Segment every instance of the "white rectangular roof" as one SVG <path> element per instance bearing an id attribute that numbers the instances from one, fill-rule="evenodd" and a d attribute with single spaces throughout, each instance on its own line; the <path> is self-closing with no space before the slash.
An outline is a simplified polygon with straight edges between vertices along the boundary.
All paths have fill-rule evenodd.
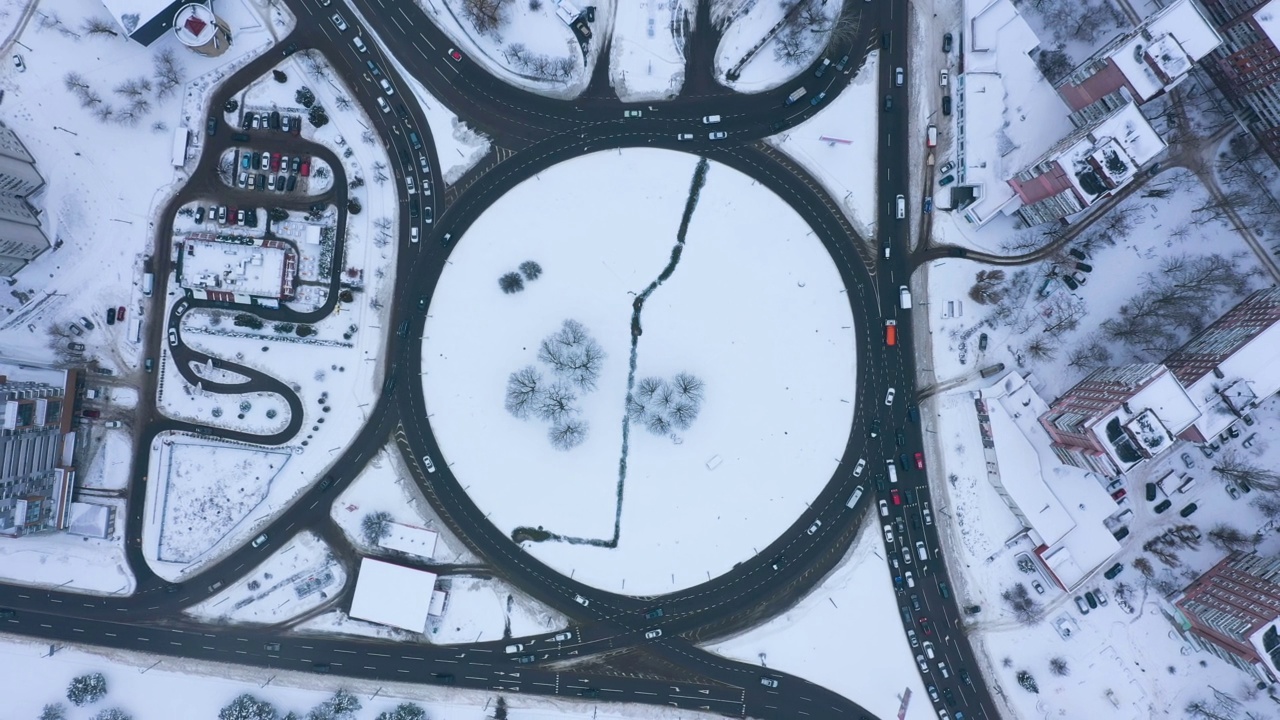
<path id="1" fill-rule="evenodd" d="M 101 0 L 102 4 L 121 27 L 131 34 L 174 4 L 174 0 Z"/>
<path id="2" fill-rule="evenodd" d="M 249 296 L 280 298 L 286 262 L 286 251 L 281 248 L 213 241 L 189 237 L 183 240 L 181 285 L 186 288 L 195 288 L 211 291 L 220 291 Z"/>
<path id="3" fill-rule="evenodd" d="M 400 523 L 390 522 L 385 525 L 388 531 L 388 535 L 379 541 L 380 546 L 388 549 L 400 551 L 428 559 L 433 558 L 438 536 L 436 532 L 419 527 Z"/>
<path id="4" fill-rule="evenodd" d="M 1217 390 L 1227 388 L 1243 380 L 1258 398 L 1266 398 L 1280 390 L 1280 373 L 1275 368 L 1276 358 L 1280 357 L 1280 322 L 1270 326 L 1234 352 L 1219 364 L 1218 369 L 1223 373 L 1223 378 L 1218 378 L 1211 372 L 1206 373 L 1187 390 L 1191 400 L 1200 408 L 1202 415 L 1195 425 L 1205 437 L 1211 439 L 1238 419 L 1224 404 Z"/>
<path id="5" fill-rule="evenodd" d="M 1280 47 L 1280 0 L 1272 0 L 1254 13 L 1254 20 L 1275 46 Z"/>
<path id="6" fill-rule="evenodd" d="M 424 632 L 437 575 L 432 573 L 404 567 L 369 558 L 362 558 L 350 612 L 351 617 L 420 633 Z"/>

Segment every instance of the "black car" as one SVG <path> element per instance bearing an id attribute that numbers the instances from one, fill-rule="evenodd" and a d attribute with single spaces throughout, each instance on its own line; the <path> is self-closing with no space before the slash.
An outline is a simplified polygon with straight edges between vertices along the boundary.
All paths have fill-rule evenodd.
<path id="1" fill-rule="evenodd" d="M 107 310 L 106 319 L 107 325 L 114 325 L 116 321 L 116 307 L 112 307 Z"/>
<path id="2" fill-rule="evenodd" d="M 889 50 L 891 46 L 891 34 L 886 32 L 882 34 L 881 41 L 881 45 L 883 50 Z"/>
<path id="3" fill-rule="evenodd" d="M 910 469 L 912 466 L 910 459 L 906 453 L 902 453 L 899 457 L 899 461 L 903 469 Z"/>
<path id="4" fill-rule="evenodd" d="M 952 100 L 950 95 L 944 95 L 942 99 L 942 109 L 944 116 L 950 116 L 952 111 Z"/>
<path id="5" fill-rule="evenodd" d="M 1090 608 L 1091 609 L 1095 609 L 1099 606 L 1096 598 L 1093 593 L 1090 591 L 1085 593 L 1085 599 Z"/>
<path id="6" fill-rule="evenodd" d="M 402 165 L 408 166 L 412 165 L 412 157 L 410 153 L 405 149 L 401 149 L 399 152 L 399 157 L 401 161 Z"/>
<path id="7" fill-rule="evenodd" d="M 971 677 L 967 670 L 963 668 L 958 670 L 958 674 L 960 678 L 964 683 L 968 685 L 972 685 Z"/>
<path id="8" fill-rule="evenodd" d="M 16 614 L 15 610 L 7 608 L 0 608 L 0 619 L 6 619 L 13 618 Z"/>
<path id="9" fill-rule="evenodd" d="M 397 331 L 397 335 L 402 338 L 408 337 L 410 330 L 410 321 L 406 319 L 399 326 Z"/>
<path id="10" fill-rule="evenodd" d="M 377 77 L 382 74 L 377 64 L 371 60 L 367 60 L 366 63 L 373 77 Z"/>
<path id="11" fill-rule="evenodd" d="M 881 423 L 879 419 L 874 419 L 869 423 L 868 434 L 869 438 L 874 438 L 878 437 L 881 427 Z"/>
<path id="12" fill-rule="evenodd" d="M 914 491 L 908 488 L 903 490 L 904 500 L 905 504 L 912 505 L 916 503 L 916 497 Z"/>
<path id="13" fill-rule="evenodd" d="M 433 678 L 438 682 L 442 684 L 451 685 L 455 683 L 455 677 L 453 674 L 443 673 L 433 673 Z"/>
<path id="14" fill-rule="evenodd" d="M 282 54 L 287 57 L 295 53 L 298 49 L 297 44 L 291 43 L 283 49 Z"/>
<path id="15" fill-rule="evenodd" d="M 882 474 L 876 478 L 875 482 L 878 492 L 884 493 L 886 488 L 885 483 L 885 478 Z"/>
<path id="16" fill-rule="evenodd" d="M 1148 482 L 1145 486 L 1145 496 L 1147 501 L 1155 501 L 1157 494 L 1157 485 L 1153 482 Z"/>
<path id="17" fill-rule="evenodd" d="M 891 95 L 885 95 L 883 99 L 883 109 L 886 113 L 892 111 L 893 105 L 893 101 Z"/>
<path id="18" fill-rule="evenodd" d="M 429 300 L 428 296 L 420 296 L 417 301 L 417 306 L 419 310 L 425 311 L 428 306 Z"/>
<path id="19" fill-rule="evenodd" d="M 1130 529 L 1126 526 L 1127 527 L 1122 527 L 1113 532 L 1113 536 L 1117 541 L 1122 540 L 1130 534 Z"/>
<path id="20" fill-rule="evenodd" d="M 1104 577 L 1108 580 L 1111 580 L 1118 576 L 1125 566 L 1121 563 L 1116 563 L 1104 573 Z"/>
<path id="21" fill-rule="evenodd" d="M 1167 499 L 1154 506 L 1153 510 L 1156 514 L 1160 514 L 1164 512 L 1170 508 L 1172 503 Z"/>
<path id="22" fill-rule="evenodd" d="M 588 688 L 578 692 L 579 697 L 598 698 L 600 694 L 599 689 L 593 688 Z"/>
<path id="23" fill-rule="evenodd" d="M 1092 272 L 1093 267 L 1087 263 L 1079 262 L 1075 262 L 1075 268 L 1080 271 L 1088 273 L 1088 272 Z"/>
<path id="24" fill-rule="evenodd" d="M 218 127 L 218 119 L 214 116 L 209 116 L 207 120 L 207 135 L 211 137 L 215 135 Z"/>
<path id="25" fill-rule="evenodd" d="M 274 189 L 277 191 L 282 191 L 285 189 L 286 181 L 286 176 L 282 174 L 276 176 L 276 180 Z"/>
<path id="26" fill-rule="evenodd" d="M 908 413 L 908 417 L 911 422 L 915 423 L 919 423 L 919 413 L 918 406 L 914 404 L 910 404 L 907 409 Z"/>
<path id="27" fill-rule="evenodd" d="M 248 142 L 250 139 L 250 135 L 243 133 L 236 133 L 232 135 L 233 141 L 240 142 Z"/>
<path id="28" fill-rule="evenodd" d="M 253 118 L 255 117 L 255 114 L 250 112 L 246 112 L 242 119 L 242 130 L 248 131 L 251 127 Z"/>
<path id="29" fill-rule="evenodd" d="M 651 610 L 644 613 L 644 617 L 651 620 L 663 617 L 664 613 L 664 609 L 660 607 Z"/>
<path id="30" fill-rule="evenodd" d="M 384 383 L 382 394 L 387 395 L 391 393 L 394 389 L 396 385 L 396 381 L 394 376 L 389 376 Z"/>
<path id="31" fill-rule="evenodd" d="M 198 206 L 195 211 L 194 218 L 196 223 L 203 224 L 205 219 L 205 210 L 204 206 Z"/>
<path id="32" fill-rule="evenodd" d="M 902 429 L 898 429 L 895 431 L 896 443 L 898 446 L 902 446 L 906 444 L 906 439 L 905 434 Z"/>
<path id="33" fill-rule="evenodd" d="M 410 217 L 415 220 L 419 217 L 420 213 L 420 209 L 419 204 L 416 198 L 415 198 L 410 201 L 409 206 Z"/>
<path id="34" fill-rule="evenodd" d="M 1073 248 L 1068 250 L 1068 254 L 1078 260 L 1082 261 L 1087 259 L 1087 255 L 1078 249 Z"/>
<path id="35" fill-rule="evenodd" d="M 403 104 L 399 104 L 396 109 L 397 116 L 403 119 L 407 119 L 410 117 L 407 108 Z"/>
<path id="36" fill-rule="evenodd" d="M 289 175 L 286 183 L 285 190 L 289 192 L 293 192 L 296 188 L 297 176 L 295 175 Z"/>
<path id="37" fill-rule="evenodd" d="M 942 691 L 943 696 L 945 700 L 948 705 L 954 707 L 956 703 L 955 697 L 953 691 L 948 687 L 944 687 Z"/>
<path id="38" fill-rule="evenodd" d="M 1184 518 L 1188 517 L 1192 514 L 1197 511 L 1198 507 L 1197 503 L 1192 503 L 1180 510 L 1179 515 Z"/>
<path id="39" fill-rule="evenodd" d="M 536 661 L 536 656 L 532 655 L 525 655 L 517 658 L 516 660 L 518 664 L 528 664 L 532 663 Z"/>
<path id="40" fill-rule="evenodd" d="M 1070 290 L 1074 291 L 1079 289 L 1079 284 L 1075 279 L 1068 275 L 1062 275 L 1061 278 L 1064 284 L 1066 284 Z"/>
<path id="41" fill-rule="evenodd" d="M 952 47 L 953 37 L 951 33 L 947 33 L 943 35 L 942 50 L 945 53 L 949 53 Z"/>
<path id="42" fill-rule="evenodd" d="M 279 130 L 281 125 L 280 122 L 280 113 L 277 111 L 272 111 L 270 115 L 270 128 L 274 130 Z"/>
<path id="43" fill-rule="evenodd" d="M 329 673 L 330 669 L 330 665 L 327 663 L 313 663 L 313 670 L 318 673 Z"/>
<path id="44" fill-rule="evenodd" d="M 332 476 L 327 476 L 319 483 L 319 488 L 321 491 L 325 491 L 332 487 L 334 480 Z"/>

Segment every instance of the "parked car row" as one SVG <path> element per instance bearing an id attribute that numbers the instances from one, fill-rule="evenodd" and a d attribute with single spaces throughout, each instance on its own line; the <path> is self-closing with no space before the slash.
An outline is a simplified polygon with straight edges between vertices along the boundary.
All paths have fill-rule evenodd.
<path id="1" fill-rule="evenodd" d="M 301 117 L 294 115 L 283 115 L 278 111 L 264 112 L 246 112 L 242 119 L 242 130 L 274 130 L 299 135 L 301 128 Z"/>
<path id="2" fill-rule="evenodd" d="M 252 152 L 245 150 L 240 156 L 237 164 L 238 174 L 235 182 L 236 186 L 243 189 L 272 190 L 279 192 L 290 192 L 295 191 L 298 177 L 308 177 L 310 173 L 310 158 L 283 156 L 279 153 L 261 152 Z"/>
<path id="3" fill-rule="evenodd" d="M 238 225 L 253 228 L 258 226 L 258 208 L 241 208 L 222 205 L 215 205 L 207 208 L 207 216 L 204 207 L 197 208 L 196 215 L 196 221 L 202 224 L 207 221 L 212 222 L 216 221 L 220 225 Z"/>

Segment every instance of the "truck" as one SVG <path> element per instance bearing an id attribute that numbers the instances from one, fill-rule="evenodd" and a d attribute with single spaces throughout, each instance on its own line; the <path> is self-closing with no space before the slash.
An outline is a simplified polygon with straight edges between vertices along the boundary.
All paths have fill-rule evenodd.
<path id="1" fill-rule="evenodd" d="M 901 309 L 911 309 L 912 305 L 911 293 L 907 285 L 901 285 L 899 289 L 900 305 Z"/>
<path id="2" fill-rule="evenodd" d="M 130 320 L 130 325 L 129 332 L 127 337 L 129 341 L 135 344 L 139 344 L 141 341 L 141 319 L 136 317 Z"/>
<path id="3" fill-rule="evenodd" d="M 932 148 L 936 147 L 938 134 L 936 125 L 931 124 L 927 126 L 926 142 L 927 148 Z"/>
<path id="4" fill-rule="evenodd" d="M 982 369 L 980 372 L 981 378 L 989 378 L 1001 372 L 1005 369 L 1005 365 L 1002 363 L 998 363 Z"/>
<path id="5" fill-rule="evenodd" d="M 895 320 L 885 320 L 885 334 L 886 344 L 889 346 L 895 346 L 897 336 Z"/>
<path id="6" fill-rule="evenodd" d="M 800 87 L 788 95 L 784 105 L 787 106 L 793 105 L 798 100 L 806 95 L 807 91 L 806 87 Z"/>
<path id="7" fill-rule="evenodd" d="M 145 296 L 150 297 L 152 294 L 154 286 L 154 274 L 151 272 L 144 272 L 142 280 L 142 291 Z"/>

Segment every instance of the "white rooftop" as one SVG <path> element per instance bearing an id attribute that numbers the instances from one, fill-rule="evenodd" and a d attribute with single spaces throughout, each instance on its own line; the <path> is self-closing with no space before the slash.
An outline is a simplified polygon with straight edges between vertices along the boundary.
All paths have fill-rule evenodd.
<path id="1" fill-rule="evenodd" d="M 965 72 L 957 77 L 955 104 L 961 126 L 957 143 L 959 183 L 981 186 L 981 197 L 963 211 L 966 219 L 980 226 L 1002 211 L 1011 212 L 1020 205 L 1007 180 L 1037 159 L 1074 129 L 1068 119 L 1070 110 L 1051 85 L 1046 82 L 1029 54 L 1041 42 L 1009 0 L 965 0 L 964 8 L 969 32 L 963 34 Z"/>
<path id="2" fill-rule="evenodd" d="M 437 576 L 429 572 L 408 568 L 369 558 L 362 558 L 350 612 L 351 617 L 420 633 L 424 632 Z"/>
<path id="3" fill-rule="evenodd" d="M 1111 414 L 1094 424 L 1093 430 L 1102 440 L 1109 454 L 1120 468 L 1126 469 L 1135 464 L 1121 459 L 1117 455 L 1112 444 L 1106 439 L 1106 425 L 1114 418 L 1119 418 L 1121 425 L 1127 424 L 1149 409 L 1158 417 L 1161 424 L 1175 437 L 1197 420 L 1200 415 L 1200 410 L 1172 373 L 1163 367 L 1157 377 L 1128 401 L 1128 411 L 1123 404 Z M 1172 447 L 1174 441 L 1170 438 L 1162 448 L 1158 442 L 1144 444 L 1152 454 L 1156 455 Z"/>
<path id="4" fill-rule="evenodd" d="M 174 0 L 102 0 L 103 5 L 120 26 L 126 30 L 129 34 L 133 34 L 138 28 L 149 22 L 174 3 Z"/>
<path id="5" fill-rule="evenodd" d="M 80 502 L 71 502 L 69 508 L 67 533 L 76 535 L 99 538 L 105 538 L 110 534 L 111 507 L 92 503 Z"/>
<path id="6" fill-rule="evenodd" d="M 179 282 L 183 287 L 211 291 L 219 291 L 280 299 L 286 256 L 284 248 L 211 241 L 189 237 L 182 241 L 181 260 L 182 274 Z"/>
<path id="7" fill-rule="evenodd" d="M 1280 368 L 1276 368 L 1276 358 L 1280 358 L 1280 322 L 1272 325 L 1221 362 L 1218 367 L 1224 378 L 1219 378 L 1212 372 L 1206 373 L 1186 391 L 1191 400 L 1199 408 L 1201 415 L 1195 422 L 1197 428 L 1206 439 L 1211 440 L 1238 419 L 1224 403 L 1218 390 L 1230 388 L 1243 381 L 1248 389 L 1240 388 L 1234 392 L 1238 395 L 1250 391 L 1258 398 L 1265 398 L 1280 390 Z"/>
<path id="8" fill-rule="evenodd" d="M 1272 0 L 1255 12 L 1254 19 L 1274 45 L 1280 48 L 1280 0 Z"/>
<path id="9" fill-rule="evenodd" d="M 1022 376 L 1012 372 L 990 389 L 980 392 L 987 405 L 1001 482 L 1009 497 L 1032 526 L 1033 539 L 1046 546 L 1040 557 L 1068 591 L 1083 582 L 1119 551 L 1119 544 L 1104 524 L 1103 520 L 1121 510 L 1092 474 L 1061 463 L 1052 449 L 1049 437 L 1037 420 L 1049 407 Z"/>
<path id="10" fill-rule="evenodd" d="M 433 558 L 438 536 L 436 532 L 419 527 L 400 523 L 388 522 L 385 526 L 388 531 L 388 535 L 379 541 L 380 546 L 389 549 L 403 552 L 428 559 Z"/>

